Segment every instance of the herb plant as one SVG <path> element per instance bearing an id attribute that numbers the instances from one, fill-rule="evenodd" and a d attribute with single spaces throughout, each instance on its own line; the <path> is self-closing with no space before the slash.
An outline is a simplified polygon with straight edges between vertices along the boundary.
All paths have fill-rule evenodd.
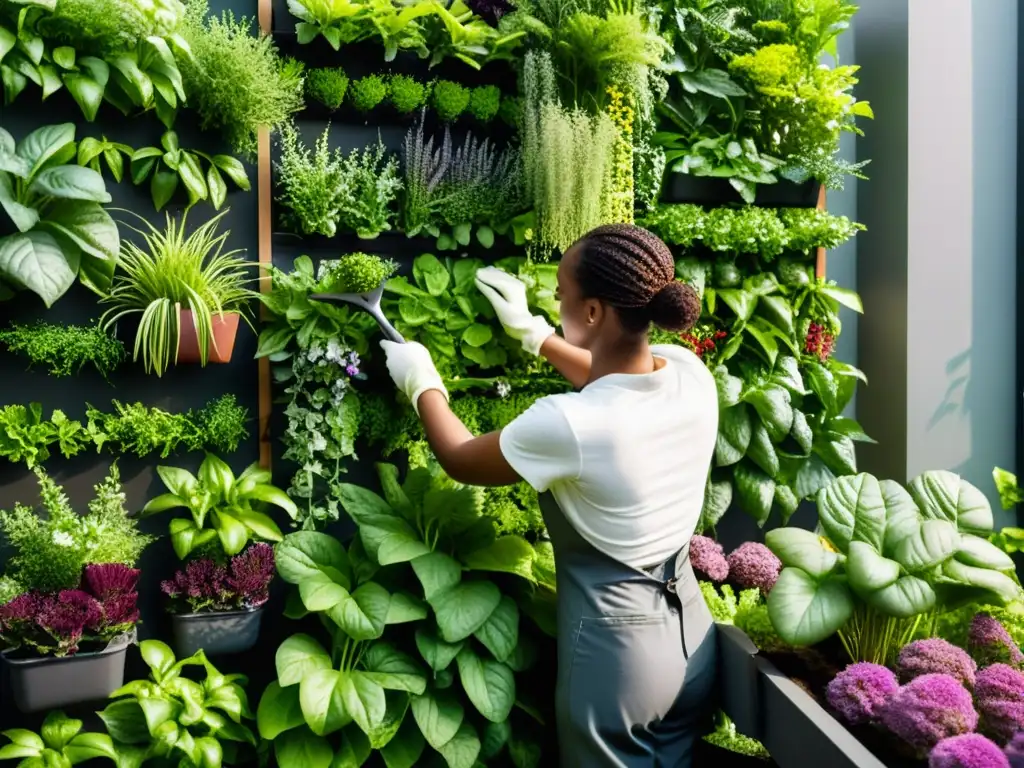
<path id="1" fill-rule="evenodd" d="M 125 157 L 130 160 L 134 150 L 129 146 L 122 143 L 112 142 L 104 136 L 100 139 L 86 137 L 79 143 L 77 153 L 77 163 L 82 166 L 86 166 L 102 175 L 104 164 L 116 183 L 120 183 L 124 174 Z"/>
<path id="2" fill-rule="evenodd" d="M 987 500 L 979 490 L 949 471 L 929 471 L 912 480 L 906 490 L 894 481 L 881 481 L 865 474 L 840 478 L 818 493 L 819 520 L 825 539 L 802 529 L 786 528 L 768 532 L 767 544 L 786 566 L 768 597 L 769 617 L 782 638 L 793 645 L 811 645 L 837 633 L 852 661 L 890 662 L 895 654 L 912 636 L 918 623 L 935 613 L 968 601 L 1003 605 L 1021 598 L 1012 560 L 985 538 L 992 532 L 993 516 Z"/>
<path id="3" fill-rule="evenodd" d="M 230 556 L 239 555 L 251 538 L 279 542 L 282 536 L 277 524 L 262 510 L 265 503 L 285 511 L 294 519 L 298 513 L 295 505 L 284 492 L 270 484 L 271 473 L 254 463 L 236 478 L 227 463 L 213 454 L 207 454 L 199 469 L 198 477 L 181 468 L 162 466 L 157 467 L 157 472 L 168 491 L 150 500 L 141 511 L 144 516 L 181 508 L 189 511 L 190 517 L 172 519 L 169 525 L 170 537 L 176 554 L 183 560 L 196 550 L 204 547 L 217 538 L 224 553 Z"/>
<path id="4" fill-rule="evenodd" d="M 187 212 L 178 221 L 167 214 L 165 231 L 161 231 L 143 219 L 149 231 L 133 230 L 142 236 L 144 247 L 130 241 L 123 244 L 119 273 L 115 275 L 111 289 L 101 302 L 110 305 L 100 320 L 105 329 L 114 326 L 121 320 L 137 313 L 140 317 L 134 348 L 134 359 L 142 359 L 146 371 L 162 375 L 178 358 L 183 309 L 188 311 L 185 322 L 193 322 L 198 341 L 201 364 L 206 365 L 211 345 L 216 345 L 212 325 L 215 317 L 221 319 L 227 314 L 239 314 L 249 323 L 245 304 L 256 294 L 244 286 L 253 279 L 247 275 L 248 264 L 239 250 L 223 250 L 230 232 L 215 233 L 225 210 L 187 235 Z"/>
<path id="5" fill-rule="evenodd" d="M 470 100 L 470 90 L 457 83 L 446 80 L 441 80 L 433 85 L 431 104 L 442 122 L 452 122 L 465 112 L 469 106 Z"/>
<path id="6" fill-rule="evenodd" d="M 169 598 L 171 612 L 184 614 L 191 613 L 254 610 L 263 606 L 269 599 L 269 586 L 275 574 L 273 547 L 264 543 L 255 543 L 241 553 L 230 558 L 226 566 L 208 558 L 192 560 L 170 580 L 162 582 L 161 591 Z"/>
<path id="7" fill-rule="evenodd" d="M 125 360 L 125 352 L 123 343 L 109 335 L 97 325 L 85 326 L 62 325 L 39 322 L 33 325 L 12 324 L 8 329 L 0 331 L 0 341 L 11 352 L 24 356 L 34 365 L 45 366 L 49 375 L 56 377 L 68 377 L 79 373 L 87 366 L 92 366 L 106 379 Z"/>
<path id="8" fill-rule="evenodd" d="M 237 187 L 245 191 L 250 190 L 250 183 L 244 167 L 238 160 L 228 155 L 220 154 L 211 156 L 198 150 L 187 150 L 180 148 L 177 134 L 173 131 L 168 131 L 163 134 L 160 147 L 144 147 L 131 153 L 131 177 L 134 184 L 140 185 L 150 178 L 151 197 L 158 212 L 172 199 L 181 182 L 187 193 L 190 207 L 201 200 L 210 202 L 215 210 L 220 210 L 226 199 L 227 187 L 224 176 L 228 177 Z M 204 172 L 203 161 L 207 165 Z"/>
<path id="9" fill-rule="evenodd" d="M 42 406 L 38 402 L 29 405 L 9 404 L 0 408 L 0 457 L 15 463 L 24 462 L 28 468 L 36 468 L 51 457 L 51 449 L 57 450 L 68 459 L 82 450 L 87 437 L 81 423 L 68 418 L 63 411 L 55 408 L 49 419 L 44 419 Z"/>
<path id="10" fill-rule="evenodd" d="M 387 87 L 383 78 L 379 75 L 373 74 L 352 82 L 350 90 L 350 97 L 352 104 L 357 111 L 364 113 L 370 112 L 384 101 L 387 94 Z"/>
<path id="11" fill-rule="evenodd" d="M 144 548 L 154 539 L 137 531 L 137 521 L 129 515 L 117 465 L 112 464 L 106 478 L 94 487 L 95 495 L 88 505 L 87 514 L 78 515 L 63 490 L 42 469 L 36 468 L 42 509 L 47 513 L 45 519 L 40 517 L 33 508 L 19 503 L 10 511 L 0 512 L 0 523 L 9 547 L 15 552 L 8 561 L 5 575 L 26 590 L 54 593 L 77 588 L 81 582 L 84 569 L 91 564 L 119 564 L 129 567 L 135 566 Z"/>
<path id="12" fill-rule="evenodd" d="M 182 768 L 205 768 L 209 766 L 242 764 L 254 758 L 256 739 L 249 724 L 253 720 L 245 688 L 248 679 L 239 674 L 224 675 L 208 661 L 201 650 L 192 656 L 178 661 L 168 645 L 156 640 L 145 640 L 140 643 L 140 652 L 150 671 L 149 679 L 131 681 L 110 695 L 112 700 L 99 714 L 122 760 L 138 766 L 151 759 L 169 759 Z M 188 667 L 203 668 L 206 676 L 199 682 L 183 675 Z"/>
<path id="13" fill-rule="evenodd" d="M 188 0 L 182 35 L 191 48 L 192 58 L 181 62 L 182 77 L 191 107 L 197 110 L 203 129 L 218 129 L 230 144 L 234 152 L 250 159 L 255 157 L 258 130 L 262 125 L 275 130 L 286 122 L 291 114 L 301 109 L 303 86 L 300 70 L 281 60 L 271 36 L 251 34 L 252 21 L 247 18 L 236 19 L 229 10 L 218 16 L 209 16 L 207 0 Z"/>
<path id="14" fill-rule="evenodd" d="M 477 120 L 487 124 L 497 116 L 501 102 L 501 92 L 497 86 L 478 86 L 471 90 L 468 112 Z"/>
<path id="15" fill-rule="evenodd" d="M 19 765 L 32 765 L 29 761 L 38 760 L 37 765 L 42 765 L 65 768 L 96 759 L 106 758 L 113 762 L 117 762 L 117 753 L 109 736 L 105 734 L 80 732 L 83 726 L 82 721 L 67 717 L 63 712 L 51 711 L 46 716 L 38 734 L 24 729 L 8 729 L 1 734 L 11 742 L 0 748 L 0 760 L 23 758 Z"/>
<path id="16" fill-rule="evenodd" d="M 388 83 L 388 97 L 391 104 L 400 114 L 407 115 L 412 114 L 426 103 L 428 92 L 427 86 L 411 77 L 406 75 L 396 75 L 389 78 Z"/>
<path id="17" fill-rule="evenodd" d="M 512 536 L 495 538 L 490 521 L 479 512 L 479 489 L 461 487 L 427 469 L 412 470 L 401 485 L 395 466 L 378 466 L 385 498 L 357 486 L 341 485 L 340 498 L 359 533 L 347 548 L 328 535 L 307 530 L 289 535 L 276 549 L 279 574 L 296 588 L 291 615 L 319 614 L 327 643 L 307 634 L 295 634 L 283 642 L 276 655 L 278 678 L 264 693 L 256 714 L 261 736 L 272 741 L 279 765 L 298 766 L 306 754 L 326 763 L 334 755 L 339 731 L 341 748 L 365 756 L 378 749 L 389 762 L 399 756 L 408 764 L 418 763 L 428 750 L 436 750 L 452 765 L 465 765 L 534 746 L 531 720 L 514 713 L 516 674 L 529 668 L 536 654 L 514 599 L 484 574 L 488 571 L 509 573 L 511 590 L 534 582 L 535 551 L 525 540 Z"/>
<path id="18" fill-rule="evenodd" d="M 349 84 L 349 79 L 342 68 L 315 68 L 307 71 L 305 78 L 305 92 L 307 97 L 316 101 L 333 110 L 339 109 L 348 90 Z"/>
<path id="19" fill-rule="evenodd" d="M 38 128 L 17 144 L 9 133 L 0 128 L 0 190 L 7 190 L 0 197 L 0 204 L 17 231 L 0 239 L 0 297 L 16 289 L 33 291 L 49 307 L 69 289 L 78 276 L 92 291 L 103 292 L 109 285 L 119 247 L 118 228 L 101 205 L 112 201 L 101 177 L 96 171 L 71 163 L 76 155 L 74 124 L 66 123 Z"/>

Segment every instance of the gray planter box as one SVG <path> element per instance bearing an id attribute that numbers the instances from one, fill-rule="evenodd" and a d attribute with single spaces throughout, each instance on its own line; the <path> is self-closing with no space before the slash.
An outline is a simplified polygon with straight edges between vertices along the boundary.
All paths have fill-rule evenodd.
<path id="1" fill-rule="evenodd" d="M 723 710 L 735 723 L 739 731 L 762 742 L 780 768 L 805 768 L 809 764 L 840 768 L 885 768 L 884 764 L 812 697 L 798 685 L 780 672 L 771 662 L 757 654 L 757 649 L 743 632 L 734 627 L 720 625 L 718 629 L 720 674 Z M 812 763 L 808 763 L 808 756 L 813 756 Z"/>
<path id="2" fill-rule="evenodd" d="M 13 701 L 20 712 L 31 713 L 87 702 L 103 700 L 123 685 L 126 651 L 135 641 L 135 631 L 113 638 L 104 650 L 92 653 L 81 653 L 67 657 L 11 658 L 8 651 L 0 654 L 7 669 Z"/>
<path id="3" fill-rule="evenodd" d="M 255 645 L 258 639 L 263 609 L 262 607 L 250 611 L 209 612 L 190 614 L 172 615 L 172 623 L 175 651 L 179 659 L 190 656 L 202 648 L 208 656 L 235 654 L 249 650 Z"/>

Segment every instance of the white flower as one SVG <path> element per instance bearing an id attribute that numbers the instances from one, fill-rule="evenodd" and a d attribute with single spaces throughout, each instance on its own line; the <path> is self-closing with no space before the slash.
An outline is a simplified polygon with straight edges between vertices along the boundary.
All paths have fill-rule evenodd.
<path id="1" fill-rule="evenodd" d="M 337 339 L 332 338 L 328 341 L 325 355 L 326 359 L 331 362 L 337 364 L 342 364 L 344 357 L 344 351 Z"/>
<path id="2" fill-rule="evenodd" d="M 498 381 L 496 385 L 496 390 L 499 397 L 504 398 L 508 396 L 511 392 L 511 388 L 509 384 L 504 381 Z"/>
<path id="3" fill-rule="evenodd" d="M 74 538 L 68 533 L 64 531 L 54 531 L 52 535 L 52 540 L 54 544 L 64 547 L 72 547 L 75 543 Z"/>
<path id="4" fill-rule="evenodd" d="M 306 358 L 310 362 L 317 362 L 323 355 L 323 350 L 318 341 L 314 341 L 311 345 L 307 352 Z"/>

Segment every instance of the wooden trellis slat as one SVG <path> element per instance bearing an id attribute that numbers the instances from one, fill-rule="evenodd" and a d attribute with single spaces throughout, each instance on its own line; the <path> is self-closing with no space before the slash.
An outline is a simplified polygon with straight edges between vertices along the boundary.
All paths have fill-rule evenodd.
<path id="1" fill-rule="evenodd" d="M 258 261 L 260 266 L 259 289 L 261 293 L 268 293 L 271 289 L 270 275 L 267 267 L 272 264 L 272 223 L 271 154 L 270 135 L 267 127 L 261 127 L 258 136 L 257 178 L 258 202 Z M 260 358 L 258 362 L 258 426 L 260 467 L 270 470 L 272 461 L 272 447 L 270 425 L 272 410 L 272 381 L 269 358 Z M 265 35 L 272 35 L 272 0 L 258 0 L 258 17 L 261 33 Z M 261 305 L 261 318 L 265 313 L 265 307 Z"/>

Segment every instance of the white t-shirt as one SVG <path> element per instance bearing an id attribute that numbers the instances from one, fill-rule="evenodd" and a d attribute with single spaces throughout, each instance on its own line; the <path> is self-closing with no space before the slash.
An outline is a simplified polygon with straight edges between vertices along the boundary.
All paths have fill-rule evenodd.
<path id="1" fill-rule="evenodd" d="M 650 374 L 611 374 L 598 379 L 579 392 L 542 397 L 501 432 L 500 447 L 505 458 L 516 472 L 539 493 L 550 490 L 570 523 L 596 549 L 624 563 L 640 568 L 661 564 L 688 542 L 700 518 L 707 476 L 717 437 L 718 403 L 715 379 L 698 357 L 683 347 L 658 345 L 651 350 L 666 363 Z"/>

